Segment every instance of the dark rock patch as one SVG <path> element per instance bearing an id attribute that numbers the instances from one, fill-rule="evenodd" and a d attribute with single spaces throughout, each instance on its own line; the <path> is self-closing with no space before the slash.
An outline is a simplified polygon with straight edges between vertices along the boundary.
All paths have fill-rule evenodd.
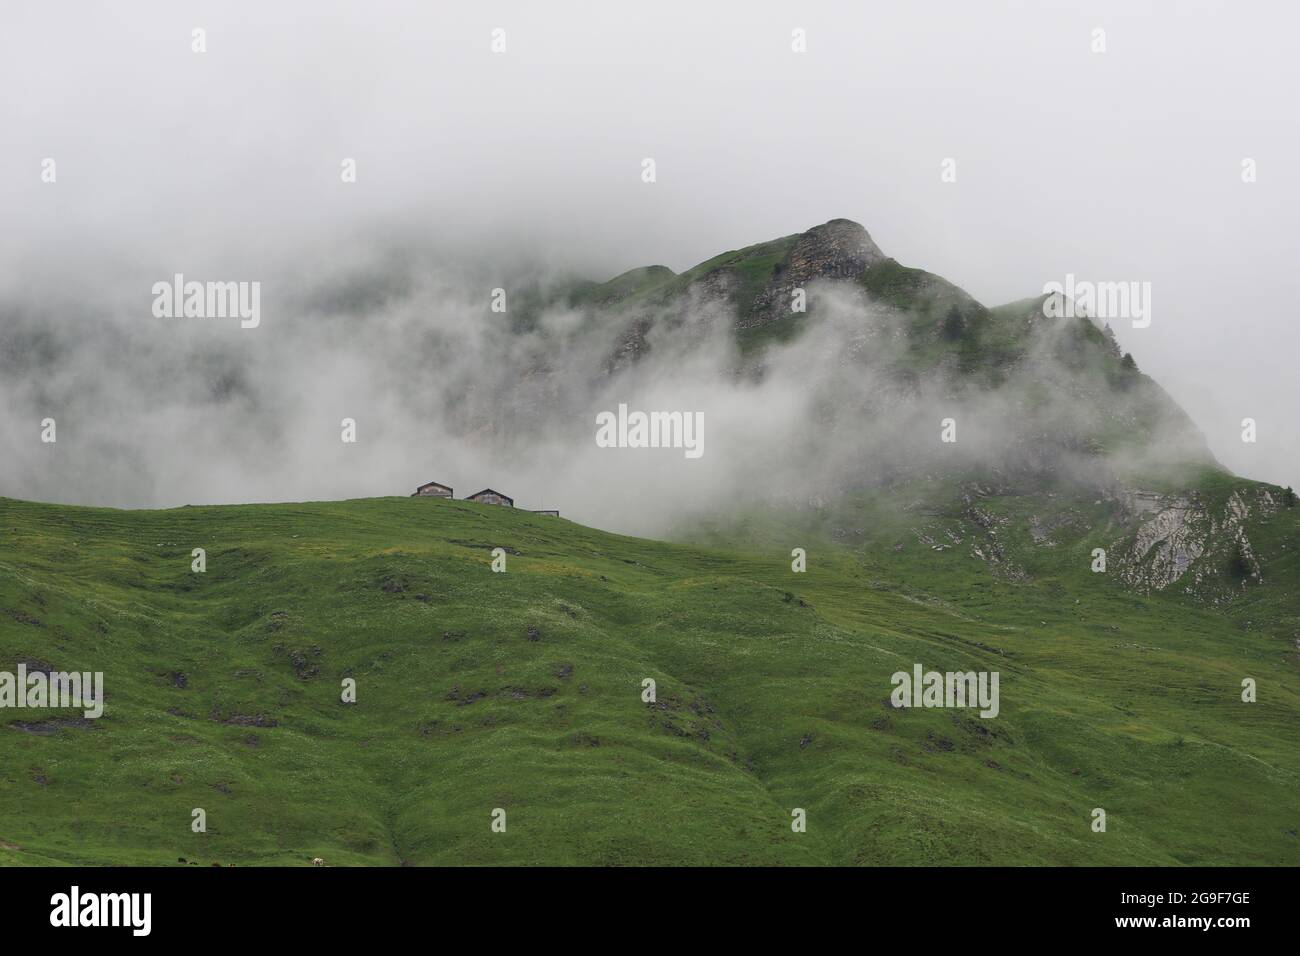
<path id="1" fill-rule="evenodd" d="M 219 711 L 214 707 L 209 719 L 215 722 L 233 726 L 249 726 L 267 728 L 278 726 L 278 721 L 261 713 L 250 715 L 233 712 L 223 718 Z"/>
<path id="2" fill-rule="evenodd" d="M 932 731 L 927 733 L 926 743 L 923 746 L 923 750 L 931 753 L 936 751 L 947 752 L 952 752 L 955 748 L 955 744 L 951 739 L 940 736 L 936 736 Z"/>
<path id="3" fill-rule="evenodd" d="M 38 627 L 44 627 L 44 624 L 38 619 L 18 609 L 0 608 L 0 612 L 6 615 L 18 623 Z"/>
<path id="4" fill-rule="evenodd" d="M 18 721 L 8 724 L 8 727 L 39 736 L 51 736 L 65 728 L 87 730 L 94 728 L 95 721 L 87 718 L 53 718 L 37 722 Z"/>
<path id="5" fill-rule="evenodd" d="M 484 691 L 476 691 L 466 694 L 462 690 L 459 684 L 455 684 L 445 697 L 446 700 L 454 702 L 459 706 L 464 706 L 473 703 L 486 697 L 487 693 Z"/>
<path id="6" fill-rule="evenodd" d="M 299 649 L 287 648 L 283 645 L 276 645 L 272 650 L 276 656 L 287 656 L 296 677 L 300 680 L 309 680 L 319 675 L 319 668 L 316 663 L 324 653 L 318 644 L 305 649 Z"/>
<path id="7" fill-rule="evenodd" d="M 503 688 L 500 693 L 515 700 L 536 699 L 547 699 L 558 693 L 558 688 L 550 687 L 543 687 L 532 690 L 515 686 Z"/>

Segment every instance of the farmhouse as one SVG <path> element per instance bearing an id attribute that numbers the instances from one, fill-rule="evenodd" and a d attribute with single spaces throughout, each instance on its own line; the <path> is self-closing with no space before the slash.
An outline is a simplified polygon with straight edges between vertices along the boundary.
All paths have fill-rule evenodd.
<path id="1" fill-rule="evenodd" d="M 444 485 L 440 483 L 431 481 L 419 486 L 411 496 L 428 496 L 448 498 L 453 498 L 453 489 L 449 486 Z"/>
<path id="2" fill-rule="evenodd" d="M 514 503 L 513 499 L 492 489 L 488 488 L 467 497 L 465 500 L 488 504 L 501 505 L 508 507 L 513 507 Z"/>

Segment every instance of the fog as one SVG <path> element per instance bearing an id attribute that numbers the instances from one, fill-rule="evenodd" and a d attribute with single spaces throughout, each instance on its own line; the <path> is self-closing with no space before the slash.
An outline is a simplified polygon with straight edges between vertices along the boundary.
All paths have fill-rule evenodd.
<path id="1" fill-rule="evenodd" d="M 804 482 L 810 494 L 857 471 L 873 449 L 908 450 L 947 399 L 924 381 L 907 410 L 838 422 L 816 417 L 829 388 L 856 410 L 880 405 L 879 380 L 857 368 L 837 374 L 837 332 L 887 329 L 894 317 L 819 290 L 823 324 L 777 355 L 762 382 L 736 382 L 727 316 L 705 301 L 644 365 L 609 380 L 594 376 L 618 332 L 555 308 L 524 334 L 487 309 L 491 289 L 579 274 L 600 280 L 648 263 L 682 270 L 715 254 L 844 217 L 863 223 L 887 255 L 946 277 L 989 306 L 1033 295 L 1066 276 L 1153 284 L 1151 327 L 1113 323 L 1121 344 L 1194 417 L 1219 461 L 1247 477 L 1300 485 L 1295 359 L 1300 340 L 1288 306 L 1298 252 L 1296 66 L 1288 46 L 1300 17 L 1281 4 L 1017 4 L 509 4 L 130 4 L 14 3 L 3 13 L 0 175 L 0 495 L 127 507 L 405 494 L 430 478 L 455 485 L 458 497 L 487 486 L 601 526 L 648 533 L 679 513 L 744 496 L 751 481 Z M 705 456 L 595 448 L 594 415 L 619 403 L 706 412 Z M 151 286 L 174 275 L 262 283 L 262 324 L 242 330 L 237 320 L 154 318 Z M 968 416 L 976 430 L 1005 411 L 989 403 Z M 357 420 L 357 444 L 340 442 L 341 419 Z M 43 418 L 58 420 L 58 442 L 40 442 Z M 1258 420 L 1258 442 L 1241 442 L 1242 418 Z M 807 53 L 791 52 L 792 29 L 806 29 Z M 192 29 L 206 30 L 206 53 L 192 52 Z M 1094 28 L 1105 29 L 1106 52 L 1091 53 Z M 1256 160 L 1257 182 L 1242 182 L 1244 158 Z M 642 182 L 642 159 L 655 159 L 656 182 Z M 944 159 L 956 159 L 956 182 L 941 181 Z M 346 159 L 356 160 L 356 183 L 340 180 Z M 504 29 L 505 52 L 492 53 L 493 29 Z M 45 159 L 56 161 L 56 181 L 41 181 Z"/>

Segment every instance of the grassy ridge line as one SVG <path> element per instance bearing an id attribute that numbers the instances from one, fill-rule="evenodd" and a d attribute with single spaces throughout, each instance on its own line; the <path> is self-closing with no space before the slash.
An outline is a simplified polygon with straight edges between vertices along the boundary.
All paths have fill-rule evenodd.
<path id="1" fill-rule="evenodd" d="M 1222 617 L 1169 602 L 1135 620 L 1124 641 L 1155 650 L 1119 649 L 1097 632 L 1133 600 L 1103 588 L 1064 614 L 1033 587 L 1016 589 L 971 571 L 970 583 L 997 592 L 976 612 L 944 593 L 942 562 L 905 552 L 877 558 L 827 541 L 811 545 L 808 574 L 790 574 L 786 540 L 743 552 L 617 537 L 556 519 L 471 504 L 398 499 L 123 512 L 0 500 L 0 668 L 23 658 L 106 672 L 107 715 L 91 727 L 16 729 L 33 711 L 0 713 L 0 862 L 62 862 L 300 864 L 318 854 L 334 864 L 459 863 L 1295 863 L 1298 763 L 1293 744 L 1300 709 L 1290 672 L 1256 633 L 1225 649 Z M 968 712 L 888 709 L 889 675 L 916 662 L 941 670 L 1001 669 L 1002 717 L 986 722 Z M 1240 657 L 1269 692 L 1255 708 L 1234 703 Z M 1087 813 L 1100 804 L 1111 814 L 1108 834 L 1091 834 Z M 490 572 L 490 547 L 513 548 L 506 575 Z M 338 702 L 341 677 L 357 678 L 358 705 Z M 789 810 L 809 810 L 809 833 L 791 834 Z M 190 573 L 190 548 L 208 549 L 208 573 Z M 190 808 L 208 810 L 208 833 L 190 833 Z M 640 702 L 641 678 L 658 681 L 658 705 Z M 507 808 L 507 834 L 490 833 L 489 812 Z"/>

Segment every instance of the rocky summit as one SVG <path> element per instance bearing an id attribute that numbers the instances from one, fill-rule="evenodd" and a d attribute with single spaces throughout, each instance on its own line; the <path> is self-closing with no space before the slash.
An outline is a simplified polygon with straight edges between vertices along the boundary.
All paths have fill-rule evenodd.
<path id="1" fill-rule="evenodd" d="M 814 412 L 799 435 L 751 450 L 754 466 L 768 475 L 769 505 L 819 514 L 852 538 L 859 523 L 853 512 L 863 497 L 896 503 L 902 515 L 913 515 L 916 538 L 938 549 L 956 547 L 1008 580 L 1029 580 L 1033 562 L 1011 556 L 1022 547 L 1041 553 L 1100 533 L 1114 583 L 1138 592 L 1177 590 L 1204 604 L 1231 603 L 1273 576 L 1267 565 L 1287 553 L 1271 529 L 1294 496 L 1289 490 L 1232 476 L 1213 458 L 1200 431 L 1178 404 L 1119 347 L 1110 326 L 1081 310 L 1064 318 L 1042 294 L 990 308 L 944 278 L 887 257 L 861 224 L 836 218 L 803 232 L 720 254 L 678 275 L 660 266 L 634 270 L 606 283 L 576 283 L 542 305 L 574 308 L 587 317 L 578 334 L 588 341 L 613 343 L 596 368 L 554 360 L 574 348 L 556 337 L 502 407 L 511 410 L 494 428 L 544 428 L 548 420 L 568 415 L 555 382 L 599 373 L 615 391 L 621 382 L 663 376 L 698 357 L 710 329 L 724 331 L 735 354 L 725 374 L 737 382 L 767 382 L 797 373 Z M 802 444 L 806 457 L 788 461 L 789 441 Z M 953 442 L 940 441 L 939 424 L 952 420 Z M 980 504 L 998 497 L 997 510 Z"/>

